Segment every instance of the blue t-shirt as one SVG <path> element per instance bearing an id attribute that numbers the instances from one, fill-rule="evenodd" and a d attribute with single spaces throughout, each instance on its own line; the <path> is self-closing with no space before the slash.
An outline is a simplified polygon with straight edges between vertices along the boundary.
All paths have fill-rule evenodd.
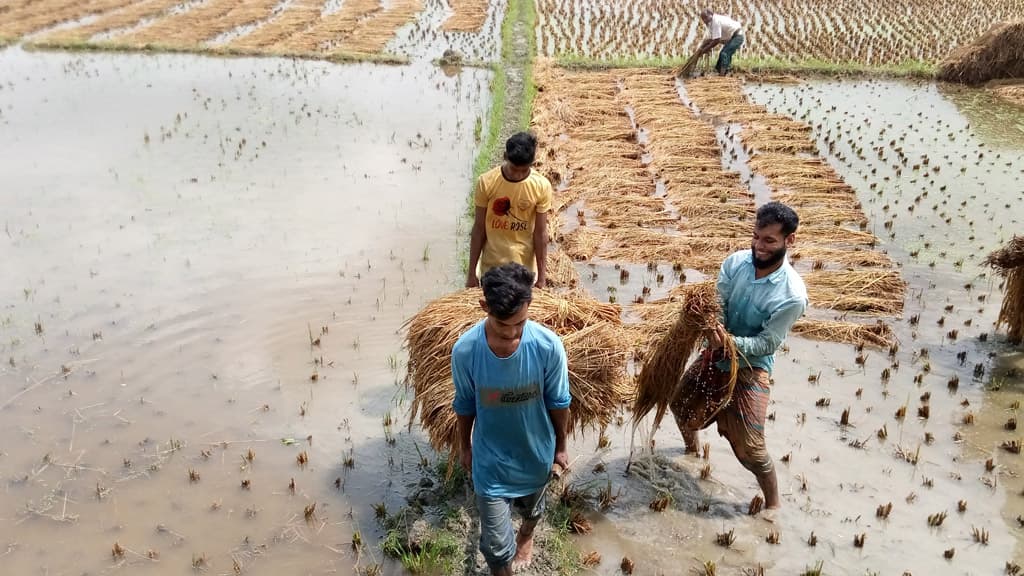
<path id="1" fill-rule="evenodd" d="M 742 250 L 732 254 L 723 261 L 717 281 L 717 290 L 722 304 L 723 322 L 726 329 L 733 336 L 740 358 L 740 367 L 761 368 L 771 373 L 774 365 L 774 353 L 785 339 L 790 328 L 803 314 L 808 304 L 808 297 L 804 281 L 786 259 L 778 269 L 765 277 L 756 279 L 751 250 Z M 718 367 L 723 370 L 729 370 L 728 360 L 719 362 Z"/>
<path id="2" fill-rule="evenodd" d="M 568 408 L 571 402 L 566 355 L 561 339 L 550 330 L 529 320 L 525 323 L 517 351 L 507 358 L 498 358 L 488 346 L 483 320 L 459 337 L 452 351 L 452 372 L 456 393 L 453 407 L 457 415 L 476 415 L 472 436 L 472 472 L 475 492 L 491 498 L 516 498 L 535 493 L 547 483 L 554 457 L 555 433 L 548 411 Z"/>

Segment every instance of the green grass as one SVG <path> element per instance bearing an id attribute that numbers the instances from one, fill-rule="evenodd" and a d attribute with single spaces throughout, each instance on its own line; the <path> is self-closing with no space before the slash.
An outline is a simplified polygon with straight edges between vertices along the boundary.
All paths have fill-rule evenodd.
<path id="1" fill-rule="evenodd" d="M 545 551 L 549 556 L 556 567 L 558 575 L 565 576 L 570 576 L 578 573 L 583 569 L 579 552 L 572 541 L 569 528 L 569 522 L 572 512 L 571 507 L 557 500 L 553 505 L 549 507 L 546 513 L 546 519 L 552 529 L 548 540 L 544 543 Z M 553 500 L 549 493 L 549 502 Z"/>
<path id="2" fill-rule="evenodd" d="M 853 62 L 833 62 L 816 59 L 787 60 L 778 58 L 753 58 L 739 57 L 734 60 L 734 70 L 741 72 L 764 72 L 810 74 L 833 76 L 854 75 L 870 75 L 891 77 L 928 78 L 934 77 L 937 67 L 932 63 L 914 60 L 884 65 L 869 65 Z M 686 61 L 686 57 L 619 57 L 607 59 L 596 59 L 584 56 L 570 54 L 558 58 L 557 63 L 562 67 L 581 69 L 637 68 L 642 67 L 667 68 L 680 66 Z"/>
<path id="3" fill-rule="evenodd" d="M 156 42 L 140 46 L 133 46 L 107 42 L 70 41 L 54 42 L 38 41 L 25 43 L 24 47 L 29 50 L 55 50 L 72 51 L 164 53 L 183 53 L 227 57 L 277 57 L 327 61 L 337 63 L 350 63 L 361 62 L 398 65 L 408 63 L 409 59 L 403 56 L 387 54 L 340 52 L 328 53 L 244 50 L 230 47 L 213 47 L 193 46 L 189 47 L 162 45 Z"/>
<path id="4" fill-rule="evenodd" d="M 465 560 L 463 538 L 448 528 L 431 527 L 418 536 L 415 542 L 410 540 L 409 533 L 416 516 L 406 508 L 397 513 L 386 518 L 383 523 L 387 531 L 380 546 L 383 553 L 398 560 L 410 573 L 417 574 L 430 573 L 453 574 L 459 571 Z M 445 514 L 446 523 L 459 516 L 456 510 Z"/>
<path id="5" fill-rule="evenodd" d="M 15 42 L 16 38 L 0 36 L 0 48 L 3 48 Z"/>

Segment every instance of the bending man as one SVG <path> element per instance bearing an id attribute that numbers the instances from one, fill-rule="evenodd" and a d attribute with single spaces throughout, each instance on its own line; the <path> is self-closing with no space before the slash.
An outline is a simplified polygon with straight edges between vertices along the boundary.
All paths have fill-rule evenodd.
<path id="1" fill-rule="evenodd" d="M 717 46 L 722 45 L 715 69 L 721 75 L 727 74 L 731 69 L 733 55 L 744 42 L 744 37 L 740 23 L 726 15 L 716 14 L 710 9 L 703 9 L 700 14 L 700 18 L 708 29 L 708 35 L 698 48 L 697 53 L 702 54 L 709 52 Z"/>
<path id="2" fill-rule="evenodd" d="M 724 325 L 720 321 L 706 337 L 713 358 L 728 338 L 733 340 L 739 354 L 738 377 L 732 399 L 716 418 L 719 434 L 726 438 L 739 462 L 754 474 L 763 493 L 766 507 L 771 509 L 780 507 L 777 477 L 765 443 L 764 428 L 769 401 L 774 354 L 792 326 L 803 315 L 808 302 L 805 284 L 786 258 L 787 249 L 794 246 L 799 219 L 791 207 L 772 201 L 758 210 L 750 249 L 732 253 L 722 264 L 717 281 L 717 290 L 721 302 Z M 681 414 L 682 391 L 701 377 L 702 366 L 699 360 L 683 376 L 671 408 L 684 439 L 687 452 L 697 452 L 699 443 L 697 430 L 689 429 Z M 712 379 L 728 378 L 731 366 L 728 360 L 721 360 L 709 368 Z"/>
<path id="3" fill-rule="evenodd" d="M 481 279 L 484 298 L 479 302 L 488 315 L 459 338 L 452 351 L 452 373 L 456 391 L 453 407 L 457 415 L 460 460 L 464 469 L 471 470 L 481 525 L 480 548 L 494 576 L 511 576 L 513 564 L 526 567 L 532 559 L 533 531 L 543 512 L 546 485 L 554 464 L 564 469 L 568 466 L 566 439 L 570 397 L 566 354 L 561 339 L 548 329 L 528 319 L 534 276 L 528 269 L 516 262 L 489 269 Z M 523 520 L 517 535 L 513 533 L 511 513 L 513 505 L 522 513 Z"/>

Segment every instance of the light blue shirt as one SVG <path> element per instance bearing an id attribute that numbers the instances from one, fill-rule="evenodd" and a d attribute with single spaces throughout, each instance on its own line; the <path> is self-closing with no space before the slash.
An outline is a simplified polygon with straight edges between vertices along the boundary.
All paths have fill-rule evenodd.
<path id="1" fill-rule="evenodd" d="M 786 259 L 780 268 L 763 278 L 756 279 L 751 250 L 742 250 L 732 254 L 723 261 L 717 281 L 717 290 L 722 304 L 723 320 L 726 329 L 733 337 L 740 356 L 740 367 L 761 368 L 771 373 L 774 363 L 774 354 L 785 338 L 790 328 L 803 314 L 808 304 L 807 292 L 803 280 Z M 720 369 L 729 370 L 728 360 L 718 363 Z"/>
<path id="2" fill-rule="evenodd" d="M 476 494 L 494 498 L 517 498 L 535 493 L 547 483 L 554 458 L 555 432 L 548 410 L 568 409 L 571 401 L 566 354 L 560 338 L 544 326 L 529 320 L 525 323 L 517 350 L 508 358 L 498 358 L 488 345 L 483 320 L 471 328 L 454 344 L 451 363 L 456 393 L 452 408 L 461 416 L 476 415 L 472 435 L 472 473 Z"/>

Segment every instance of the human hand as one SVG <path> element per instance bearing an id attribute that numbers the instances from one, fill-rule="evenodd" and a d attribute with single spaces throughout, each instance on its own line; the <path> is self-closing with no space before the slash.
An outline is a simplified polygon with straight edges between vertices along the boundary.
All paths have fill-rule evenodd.
<path id="1" fill-rule="evenodd" d="M 568 454 L 566 450 L 556 450 L 552 467 L 552 473 L 557 477 L 559 477 L 567 471 L 569 466 Z"/>
<path id="2" fill-rule="evenodd" d="M 465 285 L 466 288 L 473 288 L 479 286 L 479 281 L 474 273 L 467 274 L 467 279 Z"/>
<path id="3" fill-rule="evenodd" d="M 470 473 L 472 472 L 472 447 L 465 447 L 460 450 L 460 464 L 465 472 Z"/>
<path id="4" fill-rule="evenodd" d="M 705 335 L 708 340 L 709 348 L 713 350 L 716 350 L 723 347 L 728 338 L 728 334 L 723 326 L 720 322 L 716 322 L 712 329 L 708 331 Z"/>
<path id="5" fill-rule="evenodd" d="M 540 288 L 543 289 L 547 287 L 547 283 L 546 276 L 542 276 L 538 275 L 535 285 L 536 288 Z"/>

